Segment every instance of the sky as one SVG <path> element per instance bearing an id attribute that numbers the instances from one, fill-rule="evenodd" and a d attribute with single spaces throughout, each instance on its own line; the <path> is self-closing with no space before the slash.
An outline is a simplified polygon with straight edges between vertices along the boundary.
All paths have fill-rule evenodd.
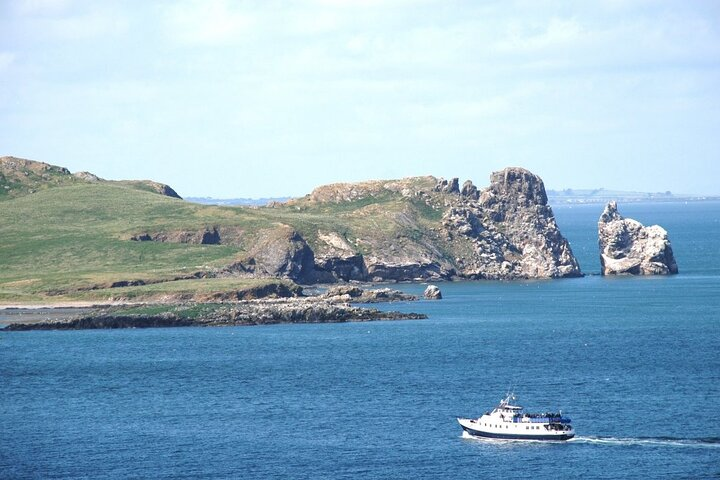
<path id="1" fill-rule="evenodd" d="M 209 196 L 219 198 L 301 196 L 321 184 L 424 175 L 472 180 L 480 187 L 488 185 L 490 173 L 508 166 L 522 166 L 543 177 L 547 189 L 598 188 L 651 192 L 720 194 L 720 1 L 567 1 L 520 0 L 482 1 L 330 0 L 286 1 L 0 0 L 0 154 L 42 161 L 110 179 L 152 179 L 169 184 L 183 196 Z"/>

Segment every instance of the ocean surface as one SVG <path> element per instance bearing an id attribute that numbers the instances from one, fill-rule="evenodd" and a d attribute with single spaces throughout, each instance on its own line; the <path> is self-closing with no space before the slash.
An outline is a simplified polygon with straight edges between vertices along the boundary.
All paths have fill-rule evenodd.
<path id="1" fill-rule="evenodd" d="M 585 278 L 550 281 L 441 283 L 444 300 L 396 304 L 380 307 L 428 313 L 428 320 L 311 325 L 58 332 L 0 332 L 0 478 L 483 478 L 720 478 L 720 202 L 619 205 L 622 214 L 647 224 L 658 223 L 668 229 L 681 273 L 675 277 L 607 278 L 599 276 L 596 224 L 603 205 L 555 207 L 556 218 L 586 273 Z M 463 438 L 456 416 L 478 416 L 495 405 L 510 388 L 529 410 L 560 410 L 572 418 L 578 437 L 566 443 L 487 441 Z M 421 293 L 425 285 L 401 285 L 407 291 Z"/>

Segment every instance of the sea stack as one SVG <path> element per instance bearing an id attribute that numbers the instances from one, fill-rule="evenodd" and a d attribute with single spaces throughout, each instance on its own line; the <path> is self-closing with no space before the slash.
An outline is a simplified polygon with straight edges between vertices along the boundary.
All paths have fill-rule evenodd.
<path id="1" fill-rule="evenodd" d="M 658 225 L 654 225 L 646 227 L 634 219 L 625 218 L 619 214 L 616 202 L 608 202 L 598 222 L 598 229 L 601 269 L 602 275 L 658 275 L 677 274 L 678 270 L 667 231 Z"/>
<path id="2" fill-rule="evenodd" d="M 580 268 L 567 240 L 563 237 L 557 225 L 551 208 L 547 203 L 547 195 L 541 178 L 525 169 L 517 167 L 510 167 L 492 174 L 490 185 L 478 193 L 470 184 L 464 184 L 462 192 L 442 217 L 446 237 L 465 249 L 465 254 L 456 259 L 459 276 L 472 279 L 489 279 L 506 280 L 526 278 L 557 278 L 582 276 Z"/>

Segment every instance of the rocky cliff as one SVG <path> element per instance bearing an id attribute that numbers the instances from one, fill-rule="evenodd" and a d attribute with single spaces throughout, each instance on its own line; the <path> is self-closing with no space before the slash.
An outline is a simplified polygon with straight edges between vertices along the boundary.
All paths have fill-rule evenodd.
<path id="1" fill-rule="evenodd" d="M 646 227 L 636 220 L 622 217 L 619 213 L 615 202 L 608 202 L 598 222 L 598 228 L 601 270 L 603 275 L 631 274 L 636 275 L 655 275 L 674 274 L 678 273 L 678 269 L 666 230 L 657 225 Z"/>
<path id="2" fill-rule="evenodd" d="M 547 201 L 544 185 L 540 177 L 520 168 L 508 168 L 503 171 L 492 173 L 490 186 L 480 192 L 471 182 L 465 182 L 461 191 L 457 193 L 457 182 L 452 182 L 447 186 L 441 181 L 435 189 L 443 191 L 449 188 L 449 193 L 456 193 L 442 219 L 443 232 L 449 240 L 456 240 L 462 251 L 455 261 L 459 276 L 470 278 L 504 279 L 527 278 L 552 278 L 581 276 L 580 269 L 568 242 L 561 234 Z"/>
<path id="3" fill-rule="evenodd" d="M 291 213 L 299 217 L 321 212 L 333 218 L 315 217 L 315 224 L 301 228 L 287 227 L 288 233 L 252 246 L 240 270 L 289 277 L 301 282 L 330 282 L 339 280 L 378 281 L 403 281 L 463 278 L 486 279 L 554 278 L 580 276 L 580 269 L 567 241 L 561 234 L 547 201 L 543 182 L 539 177 L 522 168 L 509 168 L 492 174 L 490 185 L 481 191 L 468 180 L 461 187 L 458 179 L 445 180 L 432 177 L 419 177 L 390 181 L 376 181 L 353 184 L 337 184 L 320 187 L 304 198 L 272 207 L 275 211 Z"/>

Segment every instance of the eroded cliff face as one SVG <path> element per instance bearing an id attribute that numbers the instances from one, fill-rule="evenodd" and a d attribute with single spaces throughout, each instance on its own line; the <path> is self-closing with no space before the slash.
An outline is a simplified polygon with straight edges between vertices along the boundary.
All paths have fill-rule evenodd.
<path id="1" fill-rule="evenodd" d="M 555 221 L 552 210 L 547 204 L 547 197 L 542 179 L 523 168 L 508 168 L 492 174 L 490 186 L 476 195 L 474 186 L 466 184 L 458 198 L 443 216 L 443 227 L 450 241 L 457 238 L 464 240 L 469 247 L 456 261 L 459 275 L 468 278 L 503 279 L 576 277 L 582 274 L 568 242 L 562 235 Z"/>
<path id="2" fill-rule="evenodd" d="M 641 275 L 665 275 L 678 273 L 678 268 L 666 230 L 657 225 L 646 227 L 634 219 L 625 218 L 618 212 L 616 202 L 608 202 L 598 222 L 598 229 L 601 269 L 602 275 L 616 275 L 620 274 Z"/>
<path id="3" fill-rule="evenodd" d="M 261 277 L 273 277 L 288 278 L 306 284 L 333 280 L 317 278 L 314 274 L 315 268 L 315 260 L 314 253 L 305 240 L 296 230 L 287 225 L 280 225 L 259 236 L 260 240 L 252 246 L 249 252 L 239 261 L 216 273 L 221 276 L 238 275 L 243 275 Z"/>
<path id="4" fill-rule="evenodd" d="M 461 186 L 457 178 L 449 180 L 421 177 L 390 182 L 367 182 L 363 184 L 340 184 L 318 189 L 309 196 L 312 201 L 338 203 L 379 197 L 388 193 L 400 196 L 415 206 L 391 214 L 379 211 L 371 212 L 379 218 L 384 214 L 387 222 L 406 228 L 408 235 L 380 235 L 369 230 L 358 236 L 354 244 L 336 234 L 326 233 L 320 236 L 321 263 L 316 262 L 316 268 L 328 272 L 336 278 L 380 281 L 433 280 L 459 278 L 488 279 L 555 278 L 581 276 L 581 271 L 568 242 L 561 234 L 550 208 L 542 179 L 523 168 L 509 168 L 492 174 L 490 186 L 481 191 L 469 180 Z M 425 226 L 419 217 L 417 205 L 423 205 L 441 214 L 435 225 Z M 352 258 L 354 275 L 347 275 L 347 260 Z M 345 271 L 335 270 L 334 265 L 344 265 Z"/>

